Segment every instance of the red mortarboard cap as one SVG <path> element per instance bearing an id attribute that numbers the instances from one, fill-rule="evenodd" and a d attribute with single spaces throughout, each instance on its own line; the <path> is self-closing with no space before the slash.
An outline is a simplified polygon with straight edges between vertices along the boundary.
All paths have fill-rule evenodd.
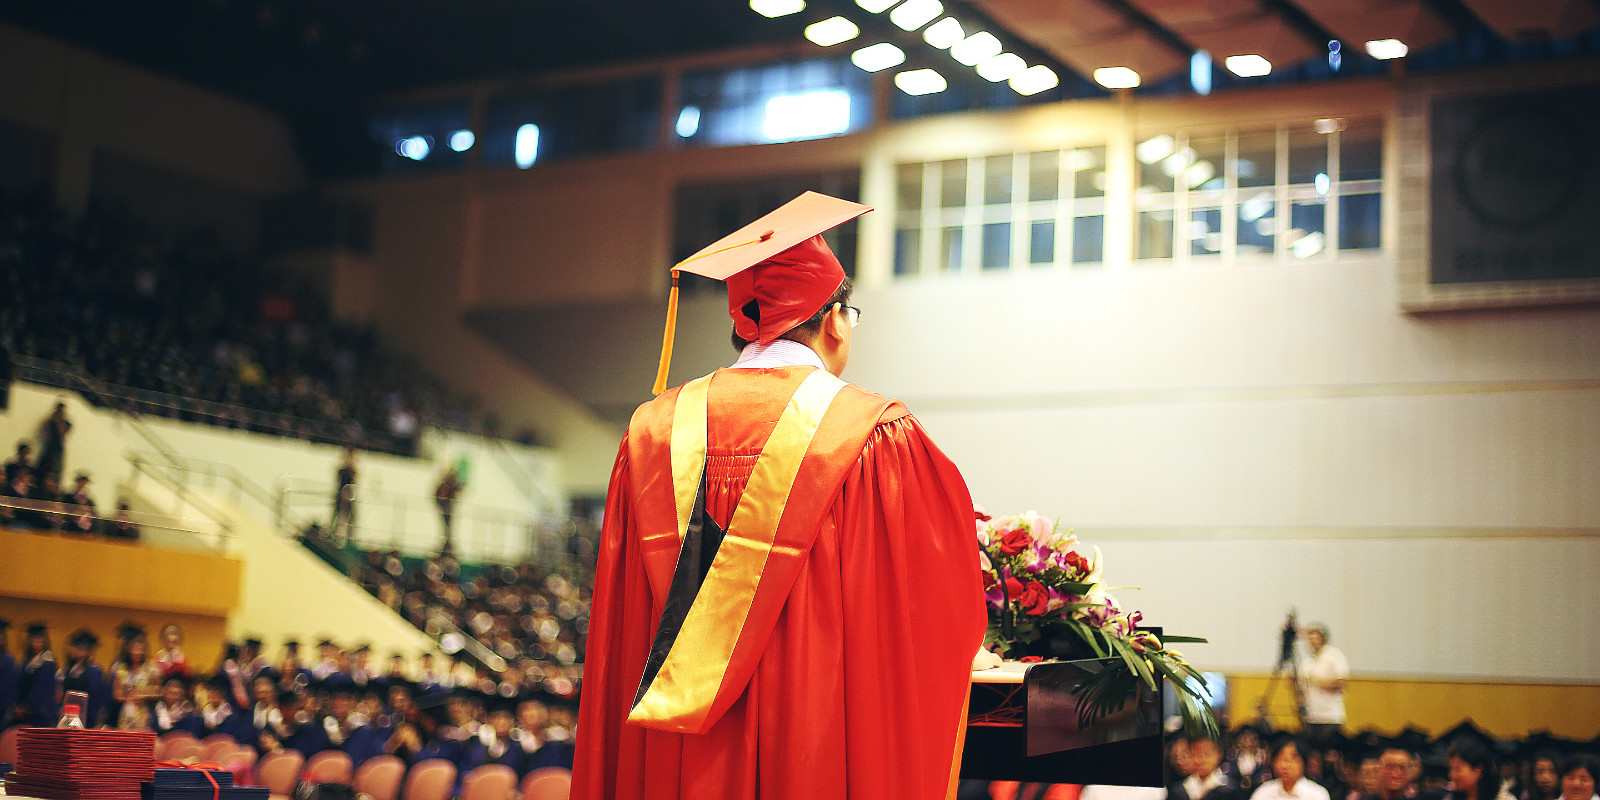
<path id="1" fill-rule="evenodd" d="M 873 209 L 867 206 L 809 191 L 675 265 L 661 360 L 654 390 L 657 394 L 664 390 L 670 358 L 676 318 L 677 272 L 684 271 L 727 282 L 730 312 L 736 333 L 745 340 L 769 343 L 816 313 L 846 278 L 842 268 L 820 234 Z M 752 301 L 757 305 L 759 321 L 752 319 L 745 309 Z"/>

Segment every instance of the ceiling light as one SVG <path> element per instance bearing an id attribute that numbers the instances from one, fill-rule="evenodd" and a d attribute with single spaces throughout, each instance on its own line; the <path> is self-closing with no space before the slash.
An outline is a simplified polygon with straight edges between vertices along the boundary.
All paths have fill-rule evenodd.
<path id="1" fill-rule="evenodd" d="M 1002 50 L 1002 44 L 995 36 L 987 32 L 981 31 L 969 36 L 951 47 L 951 54 L 959 62 L 968 66 L 974 66 L 984 60 L 998 55 Z"/>
<path id="2" fill-rule="evenodd" d="M 537 159 L 540 130 L 538 125 L 530 123 L 521 125 L 517 130 L 514 141 L 514 160 L 518 167 L 524 169 L 530 168 Z"/>
<path id="3" fill-rule="evenodd" d="M 1175 151 L 1175 141 L 1171 135 L 1161 134 L 1139 143 L 1135 148 L 1135 153 L 1138 160 L 1147 165 L 1152 165 L 1170 156 Z"/>
<path id="4" fill-rule="evenodd" d="M 947 87 L 947 82 L 939 73 L 931 69 L 919 69 L 896 74 L 894 81 L 897 87 L 908 94 L 914 96 L 930 94 L 944 91 Z"/>
<path id="5" fill-rule="evenodd" d="M 750 0 L 749 4 L 751 9 L 757 13 L 769 18 L 774 18 L 797 13 L 805 9 L 806 5 L 805 0 Z"/>
<path id="6" fill-rule="evenodd" d="M 452 133 L 449 139 L 449 145 L 454 152 L 463 152 L 471 148 L 475 143 L 475 135 L 472 130 L 462 129 Z"/>
<path id="7" fill-rule="evenodd" d="M 859 49 L 852 54 L 851 59 L 856 66 L 868 72 L 876 72 L 891 67 L 897 66 L 905 61 L 906 57 L 904 52 L 898 47 L 891 43 L 883 42 Z"/>
<path id="8" fill-rule="evenodd" d="M 948 49 L 965 38 L 965 33 L 959 21 L 951 17 L 946 17 L 928 27 L 924 32 L 924 40 L 932 46 L 941 49 Z"/>
<path id="9" fill-rule="evenodd" d="M 1174 153 L 1161 161 L 1160 170 L 1169 177 L 1175 177 L 1197 160 L 1197 153 L 1192 147 L 1188 147 Z"/>
<path id="10" fill-rule="evenodd" d="M 1225 65 L 1228 70 L 1237 76 L 1243 78 L 1260 77 L 1271 73 L 1272 67 L 1271 63 L 1264 57 L 1254 54 L 1228 56 L 1225 60 Z"/>
<path id="11" fill-rule="evenodd" d="M 849 129 L 850 109 L 850 95 L 842 89 L 827 89 L 796 94 L 772 96 L 766 103 L 763 127 L 763 134 L 767 141 L 793 141 L 842 133 Z"/>
<path id="12" fill-rule="evenodd" d="M 699 108 L 693 105 L 689 105 L 682 108 L 675 124 L 675 131 L 680 138 L 688 138 L 693 136 L 698 132 L 701 114 Z"/>
<path id="13" fill-rule="evenodd" d="M 1313 121 L 1313 127 L 1316 132 L 1320 134 L 1329 134 L 1343 130 L 1346 126 L 1343 118 L 1320 118 Z"/>
<path id="14" fill-rule="evenodd" d="M 1196 52 L 1191 56 L 1190 69 L 1190 78 L 1191 86 L 1198 95 L 1209 95 L 1212 89 L 1212 77 L 1213 61 L 1209 52 L 1202 50 Z"/>
<path id="15" fill-rule="evenodd" d="M 1137 87 L 1141 82 L 1141 76 L 1131 68 L 1118 66 L 1098 68 L 1093 71 L 1093 79 L 1104 88 L 1111 89 L 1125 89 Z"/>
<path id="16" fill-rule="evenodd" d="M 804 31 L 805 38 L 820 46 L 827 47 L 847 41 L 859 35 L 859 28 L 851 21 L 841 16 L 835 16 L 807 26 Z"/>
<path id="17" fill-rule="evenodd" d="M 1369 41 L 1365 44 L 1366 51 L 1371 58 L 1382 60 L 1390 60 L 1405 57 L 1408 52 L 1408 45 L 1397 39 L 1385 39 Z"/>
<path id="18" fill-rule="evenodd" d="M 943 12 L 943 6 L 940 0 L 907 0 L 890 12 L 890 20 L 897 26 L 904 30 L 914 31 L 936 18 Z"/>
<path id="19" fill-rule="evenodd" d="M 1034 65 L 1010 78 L 1009 83 L 1012 89 L 1022 95 L 1027 96 L 1039 93 L 1059 85 L 1059 78 L 1054 72 L 1044 65 Z"/>
<path id="20" fill-rule="evenodd" d="M 1019 56 L 1009 53 L 1001 53 L 979 63 L 976 68 L 977 73 L 986 80 L 993 82 L 1005 81 L 1024 70 L 1027 66 L 1025 61 Z"/>
<path id="21" fill-rule="evenodd" d="M 1185 172 L 1185 181 L 1189 189 L 1198 189 L 1216 176 L 1216 170 L 1211 161 L 1200 161 L 1187 168 Z"/>
<path id="22" fill-rule="evenodd" d="M 885 10 L 896 4 L 900 0 L 856 0 L 858 6 L 870 13 L 880 13 Z"/>

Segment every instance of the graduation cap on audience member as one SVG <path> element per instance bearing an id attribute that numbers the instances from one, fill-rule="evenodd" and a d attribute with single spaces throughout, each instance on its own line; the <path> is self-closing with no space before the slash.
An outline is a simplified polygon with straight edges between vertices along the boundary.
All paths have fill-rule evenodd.
<path id="1" fill-rule="evenodd" d="M 319 641 L 317 645 L 319 648 L 324 647 L 330 647 L 337 648 L 338 646 L 331 638 L 324 638 Z"/>
<path id="2" fill-rule="evenodd" d="M 364 642 L 360 642 L 356 646 L 352 651 L 353 654 L 357 654 L 371 651 L 371 644 Z"/>
<path id="3" fill-rule="evenodd" d="M 659 394 L 665 390 L 675 332 L 679 272 L 688 272 L 727 282 L 729 310 L 735 333 L 745 340 L 767 344 L 817 313 L 845 280 L 843 268 L 821 237 L 822 233 L 872 210 L 867 206 L 808 191 L 768 214 L 713 243 L 674 266 L 661 356 L 653 392 Z"/>
<path id="4" fill-rule="evenodd" d="M 1434 745 L 1442 745 L 1447 748 L 1459 742 L 1468 741 L 1475 743 L 1492 752 L 1496 742 L 1494 738 L 1477 725 L 1470 719 L 1466 719 L 1444 733 L 1435 740 Z"/>
<path id="5" fill-rule="evenodd" d="M 118 626 L 117 631 L 119 640 L 124 641 L 128 641 L 138 637 L 146 635 L 145 628 L 140 624 L 131 620 L 126 620 Z"/>
<path id="6" fill-rule="evenodd" d="M 258 671 L 252 680 L 265 678 L 276 684 L 281 680 L 282 676 L 278 670 L 272 667 L 265 667 Z"/>
<path id="7" fill-rule="evenodd" d="M 321 681 L 317 687 L 318 691 L 332 695 L 337 694 L 343 694 L 354 695 L 358 694 L 358 687 L 353 678 L 344 673 L 333 673 Z"/>
<path id="8" fill-rule="evenodd" d="M 225 674 L 217 673 L 206 679 L 204 684 L 207 688 L 216 692 L 226 697 L 231 696 L 232 688 L 232 684 L 229 678 Z"/>
<path id="9" fill-rule="evenodd" d="M 243 645 L 259 651 L 262 645 L 262 640 L 259 636 L 253 635 L 248 635 L 243 641 Z"/>
<path id="10" fill-rule="evenodd" d="M 81 647 L 93 649 L 98 646 L 99 642 L 98 636 L 86 628 L 80 628 L 73 633 L 69 639 L 69 645 L 73 647 Z"/>
<path id="11" fill-rule="evenodd" d="M 283 641 L 283 647 L 290 652 L 298 652 L 300 645 L 299 639 L 291 638 Z"/>

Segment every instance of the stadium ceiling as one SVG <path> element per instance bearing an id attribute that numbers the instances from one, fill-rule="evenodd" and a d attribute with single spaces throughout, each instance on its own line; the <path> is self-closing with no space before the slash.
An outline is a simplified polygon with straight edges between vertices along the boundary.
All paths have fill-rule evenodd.
<path id="1" fill-rule="evenodd" d="M 365 135 L 365 113 L 379 98 L 442 84 L 533 75 L 554 70 L 760 45 L 802 42 L 806 26 L 837 13 L 862 21 L 864 33 L 902 42 L 922 38 L 918 31 L 897 31 L 862 7 L 895 5 L 886 0 L 809 0 L 804 11 L 768 19 L 752 10 L 749 0 L 175 0 L 140 4 L 108 0 L 0 3 L 0 20 L 69 41 L 115 58 L 265 105 L 284 115 L 300 137 L 314 171 L 328 176 Z M 1475 31 L 1491 31 L 1513 44 L 1557 40 L 1600 27 L 1600 0 L 942 0 L 942 12 L 995 32 L 1026 60 L 1092 77 L 1097 69 L 1120 66 L 1135 71 L 1146 86 L 1186 72 L 1194 52 L 1207 51 L 1219 66 L 1231 55 L 1263 56 L 1275 71 L 1326 56 L 1330 39 L 1357 50 L 1369 41 L 1396 39 L 1417 51 Z M 845 52 L 860 42 L 834 46 Z"/>

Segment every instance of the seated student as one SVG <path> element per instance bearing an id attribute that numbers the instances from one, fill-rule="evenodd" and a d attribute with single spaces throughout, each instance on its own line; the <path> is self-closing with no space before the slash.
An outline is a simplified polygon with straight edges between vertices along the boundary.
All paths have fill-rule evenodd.
<path id="1" fill-rule="evenodd" d="M 1413 781 L 1413 777 L 1417 764 L 1417 757 L 1413 752 L 1398 742 L 1389 742 L 1378 752 L 1379 770 L 1376 793 L 1364 796 L 1362 800 L 1410 800 L 1417 797 L 1419 791 Z"/>
<path id="2" fill-rule="evenodd" d="M 1328 791 L 1305 777 L 1305 765 L 1311 750 L 1296 738 L 1285 738 L 1274 744 L 1271 750 L 1271 761 L 1275 778 L 1260 786 L 1251 796 L 1251 800 L 1329 800 Z"/>
<path id="3" fill-rule="evenodd" d="M 197 714 L 201 718 L 204 736 L 220 733 L 229 735 L 240 745 L 251 745 L 257 738 L 257 732 L 249 714 L 234 707 L 230 701 L 231 684 L 226 676 L 213 676 L 210 680 L 196 686 L 197 703 L 200 707 Z"/>
<path id="4" fill-rule="evenodd" d="M 1222 751 L 1218 742 L 1211 738 L 1197 736 L 1189 739 L 1188 757 L 1189 775 L 1169 788 L 1168 793 L 1169 800 L 1237 800 L 1240 792 L 1232 777 L 1222 769 Z"/>
<path id="5" fill-rule="evenodd" d="M 1227 761 L 1223 764 L 1223 769 L 1231 774 L 1240 790 L 1246 792 L 1251 791 L 1272 777 L 1269 759 L 1262 744 L 1260 731 L 1251 724 L 1240 727 L 1234 734 Z"/>
<path id="6" fill-rule="evenodd" d="M 161 735 L 177 731 L 187 732 L 201 739 L 206 733 L 203 717 L 195 709 L 189 698 L 190 683 L 183 676 L 173 675 L 168 677 L 161 683 L 161 696 L 152 702 L 149 716 L 152 730 Z"/>
<path id="7" fill-rule="evenodd" d="M 33 505 L 36 493 L 34 475 L 31 471 L 21 470 L 0 489 L 0 525 L 26 529 L 43 529 L 47 527 L 45 517 L 37 510 L 31 507 L 17 507 L 21 504 Z"/>
<path id="8" fill-rule="evenodd" d="M 316 753 L 331 747 L 324 727 L 314 710 L 317 706 L 317 699 L 309 693 L 299 694 L 285 693 L 280 695 L 279 701 L 285 721 L 286 734 L 280 741 L 282 748 L 296 750 L 307 758 Z"/>
<path id="9" fill-rule="evenodd" d="M 459 765 L 462 751 L 461 741 L 454 736 L 455 729 L 450 725 L 446 694 L 438 692 L 420 694 L 412 705 L 412 713 L 405 721 L 397 725 L 385 747 L 386 752 L 399 756 L 410 765 L 432 758 L 442 758 Z"/>
<path id="10" fill-rule="evenodd" d="M 81 472 L 76 475 L 73 489 L 62 496 L 62 501 L 69 513 L 64 517 L 63 529 L 68 532 L 80 535 L 87 535 L 99 532 L 96 504 L 89 494 L 89 486 L 90 480 L 87 474 Z"/>
<path id="11" fill-rule="evenodd" d="M 1598 796 L 1596 792 L 1597 781 L 1600 781 L 1600 759 L 1593 754 L 1579 751 L 1562 760 L 1559 769 L 1561 778 L 1562 800 L 1581 800 Z"/>
<path id="12" fill-rule="evenodd" d="M 516 698 L 496 697 L 490 700 L 486 724 L 480 727 L 477 736 L 464 742 L 464 751 L 460 765 L 460 774 L 464 775 L 476 767 L 488 764 L 502 764 L 515 770 L 520 778 L 527 773 L 525 765 L 527 755 L 514 733 Z"/>
<path id="13" fill-rule="evenodd" d="M 105 532 L 109 538 L 130 541 L 138 540 L 141 534 L 139 526 L 132 519 L 132 513 L 129 505 L 125 500 L 118 504 L 117 510 L 112 520 L 107 524 Z"/>
<path id="14" fill-rule="evenodd" d="M 572 730 L 575 720 L 575 701 L 557 696 L 546 694 L 546 704 L 550 712 L 550 722 L 541 733 L 544 743 L 539 749 L 530 755 L 525 765 L 525 773 L 543 767 L 557 766 L 571 770 L 574 758 L 575 749 L 572 739 Z"/>

